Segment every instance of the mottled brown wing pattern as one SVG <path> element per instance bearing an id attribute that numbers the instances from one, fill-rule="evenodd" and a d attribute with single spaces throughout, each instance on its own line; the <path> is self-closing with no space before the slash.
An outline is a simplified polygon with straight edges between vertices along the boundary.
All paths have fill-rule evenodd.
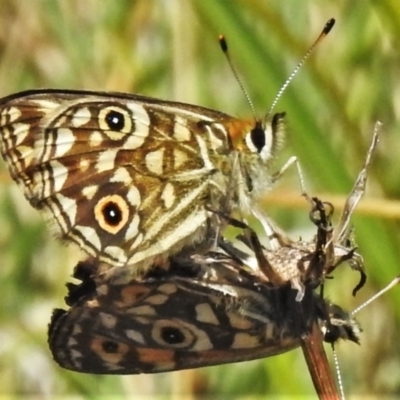
<path id="1" fill-rule="evenodd" d="M 176 276 L 154 279 L 134 280 L 124 285 L 99 284 L 95 292 L 80 300 L 67 311 L 55 310 L 49 332 L 49 344 L 55 360 L 65 368 L 83 372 L 103 374 L 128 374 L 160 372 L 226 363 L 264 357 L 287 351 L 299 345 L 299 338 L 285 313 L 290 312 L 288 308 L 277 314 L 280 303 L 275 291 L 260 292 L 225 281 L 207 282 L 195 279 Z"/>
<path id="2" fill-rule="evenodd" d="M 152 373 L 223 364 L 267 357 L 279 354 L 300 346 L 302 335 L 306 334 L 314 323 L 318 323 L 329 335 L 329 341 L 335 341 L 341 337 L 358 342 L 355 322 L 337 306 L 332 306 L 307 286 L 300 302 L 296 300 L 296 291 L 287 284 L 274 288 L 263 280 L 231 268 L 232 262 L 215 261 L 204 269 L 189 259 L 173 260 L 171 268 L 149 276 L 119 284 L 99 277 L 85 279 L 79 288 L 71 284 L 67 302 L 71 307 L 68 311 L 55 309 L 49 329 L 49 345 L 55 361 L 64 368 L 80 372 L 99 374 L 127 374 Z M 332 313 L 334 309 L 335 327 L 330 321 Z"/>
<path id="3" fill-rule="evenodd" d="M 208 209 L 221 209 L 229 213 L 233 206 L 249 207 L 254 184 L 252 180 L 261 176 L 260 165 L 265 165 L 275 151 L 283 115 L 279 114 L 265 133 L 257 128 L 256 135 L 248 123 L 209 109 L 132 95 L 90 92 L 48 91 L 23 92 L 0 100 L 0 149 L 12 176 L 23 189 L 26 197 L 34 207 L 42 211 L 56 233 L 82 247 L 88 254 L 114 266 L 148 264 L 157 256 L 166 256 L 179 250 L 182 246 L 199 241 L 216 228 L 215 217 Z M 268 186 L 268 172 L 263 170 L 262 184 L 256 185 Z"/>

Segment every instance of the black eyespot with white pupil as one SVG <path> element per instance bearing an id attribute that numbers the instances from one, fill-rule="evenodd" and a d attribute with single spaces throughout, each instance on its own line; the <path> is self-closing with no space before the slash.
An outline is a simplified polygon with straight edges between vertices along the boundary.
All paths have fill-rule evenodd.
<path id="1" fill-rule="evenodd" d="M 173 345 L 179 344 L 184 342 L 185 340 L 185 336 L 182 332 L 182 331 L 175 327 L 165 327 L 161 329 L 161 337 L 164 341 L 166 343 Z"/>
<path id="2" fill-rule="evenodd" d="M 157 345 L 169 348 L 173 347 L 179 349 L 188 348 L 193 345 L 196 341 L 197 334 L 196 332 L 196 328 L 190 324 L 180 321 L 168 320 L 163 319 L 156 321 L 153 325 L 151 334 L 153 339 Z"/>
<path id="3" fill-rule="evenodd" d="M 118 195 L 108 195 L 99 200 L 95 206 L 94 209 L 95 218 L 100 227 L 105 231 L 111 234 L 116 234 L 127 225 L 130 213 L 130 209 L 128 203 L 122 196 Z"/>
<path id="4" fill-rule="evenodd" d="M 125 117 L 121 112 L 114 110 L 110 110 L 105 116 L 105 121 L 108 126 L 110 130 L 117 131 L 121 131 L 124 129 L 125 123 Z"/>
<path id="5" fill-rule="evenodd" d="M 122 212 L 117 203 L 111 201 L 103 205 L 103 207 L 102 211 L 104 219 L 108 224 L 112 226 L 116 226 L 121 222 L 122 218 Z"/>
<path id="6" fill-rule="evenodd" d="M 124 138 L 126 134 L 131 133 L 134 128 L 133 122 L 134 120 L 132 113 L 130 109 L 121 105 L 109 105 L 101 108 L 98 113 L 98 120 L 100 131 L 107 136 L 112 140 L 120 140 Z"/>

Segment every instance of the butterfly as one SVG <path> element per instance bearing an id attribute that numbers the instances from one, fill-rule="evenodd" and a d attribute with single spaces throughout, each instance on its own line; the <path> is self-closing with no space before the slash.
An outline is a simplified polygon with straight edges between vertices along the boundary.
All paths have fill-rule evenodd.
<path id="1" fill-rule="evenodd" d="M 324 204 L 315 199 L 314 203 L 322 218 L 318 220 L 314 209 L 314 222 L 317 223 L 319 240 L 309 242 L 299 241 L 294 245 L 283 246 L 277 251 L 266 251 L 252 235 L 247 242 L 254 252 L 253 256 L 224 240 L 219 248 L 204 254 L 182 252 L 170 259 L 164 268 L 153 268 L 144 276 L 135 278 L 124 274 L 122 269 L 113 272 L 121 277 L 98 275 L 96 261 L 90 260 L 78 264 L 74 276 L 82 281 L 80 285 L 68 284 L 69 293 L 66 299 L 69 310 L 55 309 L 49 328 L 49 345 L 55 361 L 64 368 L 80 372 L 99 374 L 128 374 L 151 373 L 200 367 L 256 359 L 276 355 L 300 346 L 303 338 L 316 324 L 323 330 L 327 341 L 335 343 L 340 337 L 359 343 L 359 326 L 350 315 L 315 292 L 326 272 L 337 266 L 329 265 L 334 258 L 324 250 L 330 235 L 330 214 L 324 214 Z M 354 251 L 347 249 L 347 259 L 357 259 Z M 271 263 L 272 272 L 266 272 L 265 265 Z M 264 267 L 253 269 L 254 257 L 257 264 Z M 337 250 L 342 254 L 343 248 Z"/>
<path id="2" fill-rule="evenodd" d="M 285 113 L 269 113 L 265 118 L 246 120 L 235 118 L 221 112 L 197 106 L 123 93 L 58 90 L 34 90 L 13 94 L 0 100 L 0 150 L 12 177 L 22 189 L 31 205 L 41 211 L 55 233 L 62 238 L 79 246 L 87 255 L 113 267 L 128 266 L 135 272 L 144 271 L 158 260 L 162 260 L 186 247 L 201 245 L 206 248 L 214 243 L 223 227 L 214 210 L 229 214 L 236 209 L 242 214 L 253 214 L 265 224 L 265 217 L 256 204 L 259 197 L 284 171 L 294 160 L 290 161 L 276 173 L 271 172 L 271 162 L 282 144 Z M 289 82 L 315 46 L 333 27 L 335 20 L 330 18 L 314 44 L 289 78 L 273 103 L 271 110 Z M 227 45 L 224 38 L 219 38 L 222 49 L 227 55 Z"/>
<path id="3" fill-rule="evenodd" d="M 166 257 L 177 252 L 183 247 L 202 242 L 206 246 L 207 238 L 215 238 L 220 228 L 220 221 L 210 209 L 220 210 L 228 214 L 234 209 L 259 214 L 255 203 L 260 193 L 271 185 L 270 163 L 282 143 L 284 113 L 276 113 L 267 121 L 247 121 L 234 118 L 220 112 L 201 107 L 128 94 L 63 90 L 38 90 L 17 93 L 0 100 L 0 150 L 12 177 L 23 190 L 31 205 L 42 213 L 52 229 L 58 236 L 80 246 L 86 254 L 112 266 L 129 266 L 138 271 L 144 270 L 158 257 Z"/>
<path id="4" fill-rule="evenodd" d="M 81 372 L 97 374 L 127 374 L 150 373 L 200 367 L 262 358 L 282 353 L 300 346 L 302 337 L 315 321 L 329 330 L 328 337 L 346 337 L 358 344 L 358 324 L 338 306 L 330 304 L 308 288 L 301 302 L 295 300 L 295 291 L 288 286 L 273 289 L 262 283 L 234 277 L 218 265 L 222 277 L 206 279 L 186 274 L 194 273 L 186 263 L 176 267 L 181 273 L 168 274 L 136 280 L 120 285 L 105 283 L 94 284 L 95 290 L 88 292 L 77 300 L 68 311 L 55 310 L 49 330 L 49 345 L 55 361 L 64 368 Z M 190 271 L 182 273 L 182 266 Z M 336 321 L 335 327 L 329 318 Z"/>

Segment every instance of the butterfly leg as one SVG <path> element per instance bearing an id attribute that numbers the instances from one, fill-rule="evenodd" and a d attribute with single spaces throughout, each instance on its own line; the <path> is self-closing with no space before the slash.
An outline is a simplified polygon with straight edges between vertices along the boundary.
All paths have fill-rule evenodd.
<path id="1" fill-rule="evenodd" d="M 281 179 L 281 178 L 289 168 L 293 165 L 295 165 L 297 172 L 299 180 L 301 190 L 301 194 L 304 195 L 306 194 L 305 182 L 303 173 L 301 167 L 301 166 L 296 156 L 291 156 L 286 162 L 272 177 L 272 183 L 274 183 Z"/>

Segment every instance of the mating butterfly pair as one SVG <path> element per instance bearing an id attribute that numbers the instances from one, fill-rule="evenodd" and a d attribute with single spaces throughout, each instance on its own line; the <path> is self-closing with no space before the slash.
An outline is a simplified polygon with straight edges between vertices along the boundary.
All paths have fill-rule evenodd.
<path id="1" fill-rule="evenodd" d="M 165 268 L 151 269 L 145 276 L 134 278 L 120 269 L 107 276 L 97 274 L 98 265 L 91 260 L 77 266 L 75 277 L 83 281 L 80 285 L 69 284 L 69 294 L 66 299 L 69 310 L 55 310 L 49 329 L 49 345 L 55 359 L 61 366 L 77 371 L 94 373 L 125 374 L 174 370 L 241 361 L 275 355 L 298 347 L 316 323 L 325 333 L 325 340 L 332 342 L 344 338 L 358 343 L 358 327 L 353 318 L 339 307 L 328 302 L 314 291 L 338 265 L 346 261 L 361 273 L 361 281 L 355 290 L 362 286 L 365 278 L 361 257 L 352 249 L 349 237 L 350 218 L 365 188 L 368 167 L 378 138 L 376 129 L 365 163 L 347 200 L 338 226 L 334 230 L 331 224 L 332 208 L 316 199 L 308 199 L 312 205 L 310 216 L 318 228 L 315 240 L 293 242 L 270 223 L 271 243 L 278 242 L 274 249 L 268 250 L 263 248 L 254 232 L 234 220 L 229 221 L 245 230 L 240 239 L 252 250 L 249 254 L 220 239 L 218 248 L 205 254 L 188 253 L 182 252 L 171 258 Z"/>
<path id="2" fill-rule="evenodd" d="M 224 241 L 219 248 L 202 255 L 180 253 L 171 259 L 165 269 L 152 269 L 145 277 L 133 278 L 97 275 L 96 264 L 88 261 L 77 266 L 74 276 L 83 282 L 79 285 L 69 284 L 69 294 L 65 300 L 71 308 L 67 311 L 55 310 L 49 329 L 49 345 L 55 359 L 64 368 L 82 372 L 116 374 L 152 373 L 249 360 L 279 354 L 300 346 L 303 337 L 310 332 L 315 323 L 324 331 L 326 340 L 332 342 L 342 337 L 358 343 L 358 324 L 339 307 L 327 301 L 313 290 L 323 281 L 325 274 L 347 258 L 360 267 L 358 256 L 351 250 L 338 246 L 325 251 L 331 236 L 330 216 L 326 216 L 323 204 L 316 200 L 316 211 L 323 218 L 316 220 L 318 229 L 316 242 L 296 242 L 274 251 L 264 250 L 251 230 L 246 240 L 255 255 L 251 256 Z M 248 267 L 255 261 L 262 268 L 254 270 Z M 301 301 L 297 299 L 301 290 Z"/>
<path id="3" fill-rule="evenodd" d="M 337 306 L 331 304 L 314 291 L 338 265 L 345 261 L 361 272 L 362 279 L 357 289 L 363 284 L 365 278 L 361 257 L 353 251 L 349 240 L 351 216 L 365 188 L 368 167 L 378 138 L 376 129 L 365 163 L 345 204 L 340 222 L 334 230 L 331 224 L 332 208 L 316 199 L 309 199 L 311 206 L 310 218 L 318 226 L 315 240 L 293 242 L 270 223 L 270 243 L 277 243 L 270 251 L 263 248 L 254 232 L 235 220 L 228 220 L 245 231 L 240 238 L 250 249 L 250 254 L 221 239 L 217 248 L 206 253 L 182 252 L 170 258 L 165 268 L 151 269 L 145 276 L 134 278 L 120 269 L 107 276 L 98 274 L 96 261 L 90 260 L 77 266 L 75 276 L 83 282 L 79 285 L 69 284 L 69 294 L 66 299 L 70 310 L 55 310 L 49 329 L 49 345 L 55 359 L 62 367 L 83 372 L 119 374 L 166 371 L 248 360 L 278 354 L 300 346 L 304 336 L 316 323 L 325 333 L 325 340 L 333 342 L 342 337 L 358 343 L 358 328 L 353 318 Z"/>
<path id="4" fill-rule="evenodd" d="M 328 326 L 332 323 L 325 301 L 311 292 L 336 263 L 337 255 L 350 258 L 357 263 L 357 257 L 350 252 L 346 243 L 349 219 L 361 192 L 358 184 L 346 206 L 345 218 L 332 238 L 323 242 L 293 243 L 281 238 L 278 242 L 287 244 L 278 246 L 264 256 L 264 250 L 259 246 L 252 246 L 256 256 L 252 262 L 233 251 L 226 253 L 226 245 L 221 249 L 228 261 L 197 262 L 193 268 L 186 267 L 197 253 L 195 249 L 177 252 L 170 259 L 172 275 L 152 276 L 151 269 L 141 277 L 132 277 L 130 273 L 120 281 L 124 268 L 107 276 L 100 275 L 99 265 L 120 265 L 117 261 L 104 255 L 103 249 L 114 247 L 116 238 L 120 238 L 122 252 L 126 245 L 126 235 L 133 232 L 132 223 L 135 219 L 130 207 L 126 215 L 119 198 L 133 205 L 135 186 L 128 180 L 118 179 L 125 175 L 121 168 L 131 168 L 135 171 L 143 168 L 143 162 L 119 166 L 128 152 L 134 160 L 135 151 L 124 148 L 124 143 L 140 132 L 140 117 L 131 121 L 135 134 L 118 136 L 116 131 L 106 130 L 103 121 L 107 121 L 123 130 L 127 123 L 118 123 L 115 111 L 121 104 L 106 104 L 93 96 L 79 101 L 73 93 L 41 92 L 3 99 L 1 149 L 13 176 L 25 189 L 25 193 L 33 205 L 52 217 L 64 236 L 71 238 L 80 230 L 87 234 L 80 243 L 94 259 L 86 264 L 96 266 L 96 273 L 88 281 L 94 283 L 89 291 L 83 290 L 82 296 L 71 295 L 69 302 L 72 307 L 67 313 L 57 312 L 50 329 L 50 345 L 56 360 L 63 366 L 77 370 L 107 373 L 114 371 L 122 373 L 183 368 L 255 358 L 282 352 L 299 345 L 299 339 L 311 322 L 321 321 Z M 189 338 L 196 341 L 200 337 L 166 324 L 165 329 L 156 324 L 155 332 L 150 332 L 149 315 L 139 314 L 147 310 L 158 320 L 173 321 L 175 317 L 167 311 L 169 302 L 193 300 L 181 314 L 188 327 L 213 319 L 217 330 L 222 329 L 228 339 L 222 350 L 214 342 L 213 330 L 203 329 L 203 336 L 209 347 L 199 347 L 193 361 L 191 351 L 178 362 L 175 357 L 180 346 L 188 346 Z M 157 115 L 157 110 L 143 104 L 135 105 L 133 97 L 131 108 L 140 107 L 150 115 Z M 113 235 L 108 238 L 101 229 L 102 222 L 114 225 Z M 185 208 L 176 208 L 155 224 L 159 224 L 173 215 L 177 218 Z M 258 335 L 237 330 L 241 325 L 262 330 Z M 170 357 L 157 362 L 157 353 L 167 346 Z M 299 323 L 295 323 L 292 314 L 297 307 L 304 308 Z M 197 318 L 193 311 L 197 303 L 206 304 L 205 308 L 214 312 L 200 311 Z M 222 218 L 208 209 L 203 202 L 201 206 L 192 204 L 193 211 L 203 208 L 215 218 Z M 142 201 L 148 207 L 156 197 L 157 190 Z M 144 292 L 143 297 L 123 297 L 124 292 Z M 314 268 L 308 268 L 300 262 L 304 256 L 308 263 L 315 257 Z M 119 221 L 127 219 L 129 227 L 118 232 Z M 96 334 L 106 331 L 112 336 L 95 341 Z M 84 229 L 76 229 L 77 217 L 88 224 Z M 246 275 L 246 266 L 255 265 L 256 274 Z M 110 158 L 105 155 L 112 144 L 116 153 Z M 293 266 L 294 274 L 284 275 L 288 264 Z M 126 353 L 136 355 L 128 362 L 122 355 Z M 269 230 L 275 238 L 279 236 L 272 225 Z M 211 356 L 216 350 L 223 351 L 218 358 Z M 93 332 L 81 328 L 89 323 Z M 240 264 L 231 272 L 230 263 Z M 289 281 L 296 291 L 290 291 L 287 287 Z M 281 306 L 285 310 L 284 317 L 279 316 Z M 89 211 L 84 199 L 88 200 L 92 207 Z M 90 367 L 94 361 L 99 362 L 98 367 Z M 280 272 L 271 274 L 266 272 L 271 269 Z M 237 306 L 244 300 L 247 306 Z M 160 135 L 158 126 L 152 128 Z M 279 292 L 279 302 L 274 296 Z M 171 293 L 162 292 L 166 287 Z M 248 176 L 246 183 L 253 182 Z M 237 151 L 235 157 L 242 159 Z M 241 342 L 240 336 L 248 339 Z M 187 172 L 186 178 L 194 174 Z M 90 191 L 94 195 L 85 197 Z M 177 270 L 188 270 L 180 274 Z M 168 348 L 168 337 L 172 342 Z M 151 336 L 143 335 L 142 330 Z"/>
<path id="5" fill-rule="evenodd" d="M 85 372 L 104 373 L 137 373 L 186 368 L 268 356 L 299 346 L 301 336 L 315 323 L 327 326 L 330 333 L 335 319 L 327 302 L 312 291 L 337 263 L 337 253 L 357 263 L 354 253 L 342 244 L 342 229 L 334 241 L 294 243 L 276 248 L 269 255 L 252 240 L 256 264 L 255 272 L 248 273 L 249 259 L 231 245 L 221 244 L 210 253 L 208 239 L 216 240 L 224 218 L 220 214 L 230 214 L 233 209 L 254 213 L 268 228 L 269 221 L 256 208 L 257 195 L 275 180 L 269 165 L 281 142 L 284 113 L 275 114 L 267 121 L 242 121 L 212 110 L 179 103 L 164 102 L 139 96 L 104 93 L 47 90 L 26 92 L 10 96 L 0 101 L 0 149 L 12 176 L 22 188 L 30 203 L 42 212 L 60 236 L 79 245 L 91 258 L 77 269 L 84 277 L 82 285 L 72 290 L 67 301 L 72 308 L 66 312 L 56 311 L 50 329 L 50 346 L 56 360 L 64 367 Z M 345 322 L 344 334 L 340 328 L 337 336 L 357 340 L 352 323 Z M 295 264 L 295 274 L 287 278 L 275 270 Z M 186 305 L 177 316 L 171 310 L 183 300 Z M 115 271 L 114 267 L 128 267 L 132 275 L 123 268 Z M 95 268 L 93 276 L 84 271 Z"/>

